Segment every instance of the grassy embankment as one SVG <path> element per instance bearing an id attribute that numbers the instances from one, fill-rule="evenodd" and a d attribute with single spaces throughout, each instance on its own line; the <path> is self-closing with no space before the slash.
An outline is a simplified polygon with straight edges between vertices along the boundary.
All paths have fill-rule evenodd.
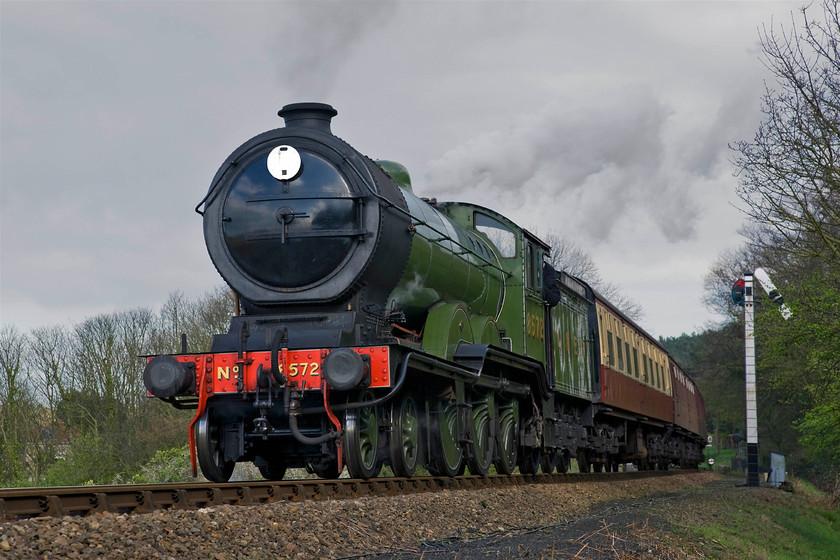
<path id="1" fill-rule="evenodd" d="M 828 560 L 840 559 L 840 511 L 828 508 L 828 497 L 806 483 L 796 480 L 791 485 L 792 492 L 766 489 L 746 489 L 742 492 L 737 492 L 729 502 L 721 519 L 707 525 L 701 525 L 696 529 L 704 538 L 720 544 L 726 551 L 726 555 L 741 558 L 765 558 L 777 560 L 823 559 Z"/>
<path id="2" fill-rule="evenodd" d="M 665 508 L 664 514 L 671 527 L 665 530 L 643 527 L 634 534 L 636 541 L 648 545 L 649 554 L 624 556 L 621 560 L 676 559 L 710 558 L 722 560 L 738 559 L 787 560 L 840 560 L 840 510 L 831 507 L 828 496 L 807 483 L 795 479 L 783 489 L 745 487 L 739 477 L 728 477 L 719 484 L 698 486 L 690 499 Z"/>

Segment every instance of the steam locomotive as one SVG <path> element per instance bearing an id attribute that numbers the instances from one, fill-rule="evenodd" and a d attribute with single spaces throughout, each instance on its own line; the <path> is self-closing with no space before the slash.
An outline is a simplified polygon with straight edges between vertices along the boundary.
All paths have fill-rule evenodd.
<path id="1" fill-rule="evenodd" d="M 399 477 L 412 477 L 420 466 L 437 475 L 504 473 L 566 472 L 573 457 L 582 471 L 618 470 L 621 463 L 634 463 L 640 468 L 695 467 L 702 459 L 706 413 L 698 390 L 659 343 L 581 280 L 544 264 L 550 248 L 535 236 L 493 210 L 473 204 L 430 200 L 414 195 L 407 169 L 392 161 L 372 161 L 330 132 L 336 109 L 322 103 L 296 103 L 278 111 L 286 126 L 253 137 L 233 152 L 221 166 L 196 211 L 203 215 L 205 243 L 214 265 L 236 295 L 238 308 L 227 333 L 215 335 L 210 351 L 149 357 L 143 376 L 149 394 L 180 408 L 196 409 L 189 431 L 193 473 L 221 483 L 229 479 L 237 462 L 253 462 L 266 479 L 282 479 L 288 468 L 303 468 L 324 478 L 338 477 L 346 465 L 351 478 L 376 477 L 385 464 Z"/>

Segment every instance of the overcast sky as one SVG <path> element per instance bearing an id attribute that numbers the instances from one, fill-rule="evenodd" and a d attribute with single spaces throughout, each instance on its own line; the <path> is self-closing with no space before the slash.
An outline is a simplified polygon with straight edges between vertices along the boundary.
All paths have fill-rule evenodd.
<path id="1" fill-rule="evenodd" d="M 536 233 L 554 232 L 586 248 L 602 272 L 647 311 L 641 324 L 654 335 L 672 336 L 701 330 L 716 318 L 702 304 L 703 277 L 720 251 L 741 245 L 730 142 L 752 138 L 761 119 L 761 97 L 768 74 L 759 60 L 758 28 L 773 21 L 789 26 L 799 2 L 28 2 L 0 1 L 0 197 L 0 321 L 23 329 L 48 324 L 73 324 L 95 314 L 141 306 L 157 307 L 174 290 L 193 298 L 222 283 L 204 248 L 201 218 L 193 211 L 225 157 L 248 138 L 283 124 L 275 112 L 288 102 L 330 102 L 338 111 L 332 130 L 370 158 L 398 160 L 410 169 L 416 194 L 446 200 L 464 200 L 489 206 Z"/>

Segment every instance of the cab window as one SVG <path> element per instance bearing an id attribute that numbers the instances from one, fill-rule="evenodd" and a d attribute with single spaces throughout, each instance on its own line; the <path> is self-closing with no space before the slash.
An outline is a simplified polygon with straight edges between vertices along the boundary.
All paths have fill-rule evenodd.
<path id="1" fill-rule="evenodd" d="M 515 234 L 506 226 L 497 220 L 491 217 L 481 213 L 475 213 L 474 218 L 475 229 L 480 232 L 486 235 L 489 240 L 494 244 L 503 258 L 511 258 L 516 256 L 516 241 Z"/>
<path id="2" fill-rule="evenodd" d="M 531 242 L 528 241 L 526 251 L 526 286 L 534 290 L 540 290 L 542 287 L 542 271 L 541 267 L 542 257 L 542 251 Z"/>
<path id="3" fill-rule="evenodd" d="M 526 285 L 530 288 L 535 288 L 535 281 L 533 264 L 534 258 L 534 254 L 533 245 L 530 243 L 528 243 L 526 249 Z"/>

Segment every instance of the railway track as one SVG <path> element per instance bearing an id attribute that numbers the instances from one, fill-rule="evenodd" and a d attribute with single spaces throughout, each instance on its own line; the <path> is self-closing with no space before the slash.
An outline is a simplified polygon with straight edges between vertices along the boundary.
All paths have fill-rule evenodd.
<path id="1" fill-rule="evenodd" d="M 664 476 L 685 473 L 685 469 L 668 471 L 642 471 L 618 473 L 506 475 L 479 476 L 392 478 L 357 479 L 265 481 L 243 481 L 223 483 L 194 483 L 22 488 L 0 489 L 0 520 L 14 520 L 35 517 L 72 515 L 81 516 L 105 512 L 126 513 L 145 513 L 169 509 L 195 509 L 219 505 L 255 505 L 278 501 L 296 501 L 356 498 L 370 496 L 388 496 L 449 490 L 474 490 L 524 485 L 627 480 Z"/>

